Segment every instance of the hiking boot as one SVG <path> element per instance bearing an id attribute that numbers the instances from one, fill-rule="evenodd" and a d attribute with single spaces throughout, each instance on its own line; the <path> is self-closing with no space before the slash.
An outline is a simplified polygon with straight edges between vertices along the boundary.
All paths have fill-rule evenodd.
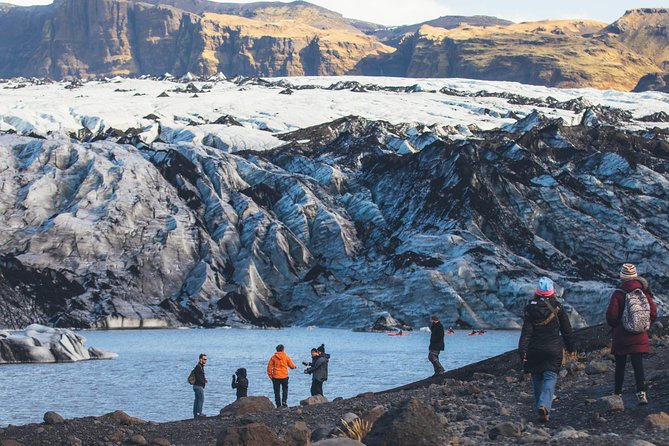
<path id="1" fill-rule="evenodd" d="M 648 400 L 647 395 L 645 391 L 640 391 L 636 393 L 638 405 L 639 404 L 642 405 L 648 404 Z"/>
<path id="2" fill-rule="evenodd" d="M 283 402 L 282 405 L 283 408 L 287 408 L 288 407 L 286 402 Z"/>
<path id="3" fill-rule="evenodd" d="M 549 417 L 547 409 L 544 407 L 542 406 L 538 408 L 538 421 L 543 422 L 547 422 L 549 421 Z"/>

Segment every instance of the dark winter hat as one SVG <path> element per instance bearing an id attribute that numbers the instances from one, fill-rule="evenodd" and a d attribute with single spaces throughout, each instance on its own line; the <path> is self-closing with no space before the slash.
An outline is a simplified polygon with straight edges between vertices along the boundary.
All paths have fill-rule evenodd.
<path id="1" fill-rule="evenodd" d="M 284 345 L 282 344 L 280 344 L 276 346 L 276 350 L 277 352 L 281 352 L 284 351 Z"/>
<path id="2" fill-rule="evenodd" d="M 312 354 L 314 352 L 318 352 L 318 349 L 316 348 L 312 348 L 311 350 Z"/>
<path id="3" fill-rule="evenodd" d="M 324 344 L 322 344 L 316 349 L 321 353 L 325 353 L 325 349 Z"/>
<path id="4" fill-rule="evenodd" d="M 546 297 L 550 296 L 554 294 L 554 286 L 553 282 L 550 278 L 546 277 L 541 277 L 538 282 L 537 287 L 535 293 L 540 296 Z"/>
<path id="5" fill-rule="evenodd" d="M 637 270 L 635 265 L 630 263 L 625 263 L 622 267 L 620 273 L 620 278 L 624 280 L 627 279 L 633 279 L 638 277 Z"/>

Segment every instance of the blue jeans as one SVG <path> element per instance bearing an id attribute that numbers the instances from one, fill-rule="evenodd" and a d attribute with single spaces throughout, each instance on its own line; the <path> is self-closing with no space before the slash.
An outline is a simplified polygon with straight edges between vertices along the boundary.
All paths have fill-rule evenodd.
<path id="1" fill-rule="evenodd" d="M 195 398 L 193 406 L 193 416 L 194 418 L 202 414 L 204 398 L 204 388 L 200 386 L 193 385 L 194 395 L 195 393 Z"/>
<path id="2" fill-rule="evenodd" d="M 548 412 L 550 412 L 558 374 L 552 371 L 545 371 L 542 373 L 532 373 L 532 379 L 536 408 L 545 407 Z"/>

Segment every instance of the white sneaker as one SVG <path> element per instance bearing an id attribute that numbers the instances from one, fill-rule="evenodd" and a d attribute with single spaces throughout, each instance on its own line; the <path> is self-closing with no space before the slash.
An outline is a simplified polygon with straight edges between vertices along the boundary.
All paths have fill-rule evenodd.
<path id="1" fill-rule="evenodd" d="M 648 404 L 648 402 L 647 393 L 644 391 L 640 391 L 636 393 L 638 404 L 644 404 L 642 405 Z"/>

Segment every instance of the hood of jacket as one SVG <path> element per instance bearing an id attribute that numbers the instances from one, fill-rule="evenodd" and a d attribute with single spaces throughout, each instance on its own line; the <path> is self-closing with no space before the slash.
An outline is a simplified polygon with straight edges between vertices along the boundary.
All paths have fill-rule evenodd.
<path id="1" fill-rule="evenodd" d="M 648 284 L 646 280 L 642 278 L 636 278 L 634 279 L 625 280 L 620 284 L 619 288 L 628 292 L 629 292 L 635 289 L 640 289 L 644 290 L 648 288 Z"/>
<path id="2" fill-rule="evenodd" d="M 287 353 L 286 355 L 285 351 L 280 351 L 282 352 L 275 352 L 273 356 L 277 358 L 277 359 L 284 360 L 287 358 Z"/>

